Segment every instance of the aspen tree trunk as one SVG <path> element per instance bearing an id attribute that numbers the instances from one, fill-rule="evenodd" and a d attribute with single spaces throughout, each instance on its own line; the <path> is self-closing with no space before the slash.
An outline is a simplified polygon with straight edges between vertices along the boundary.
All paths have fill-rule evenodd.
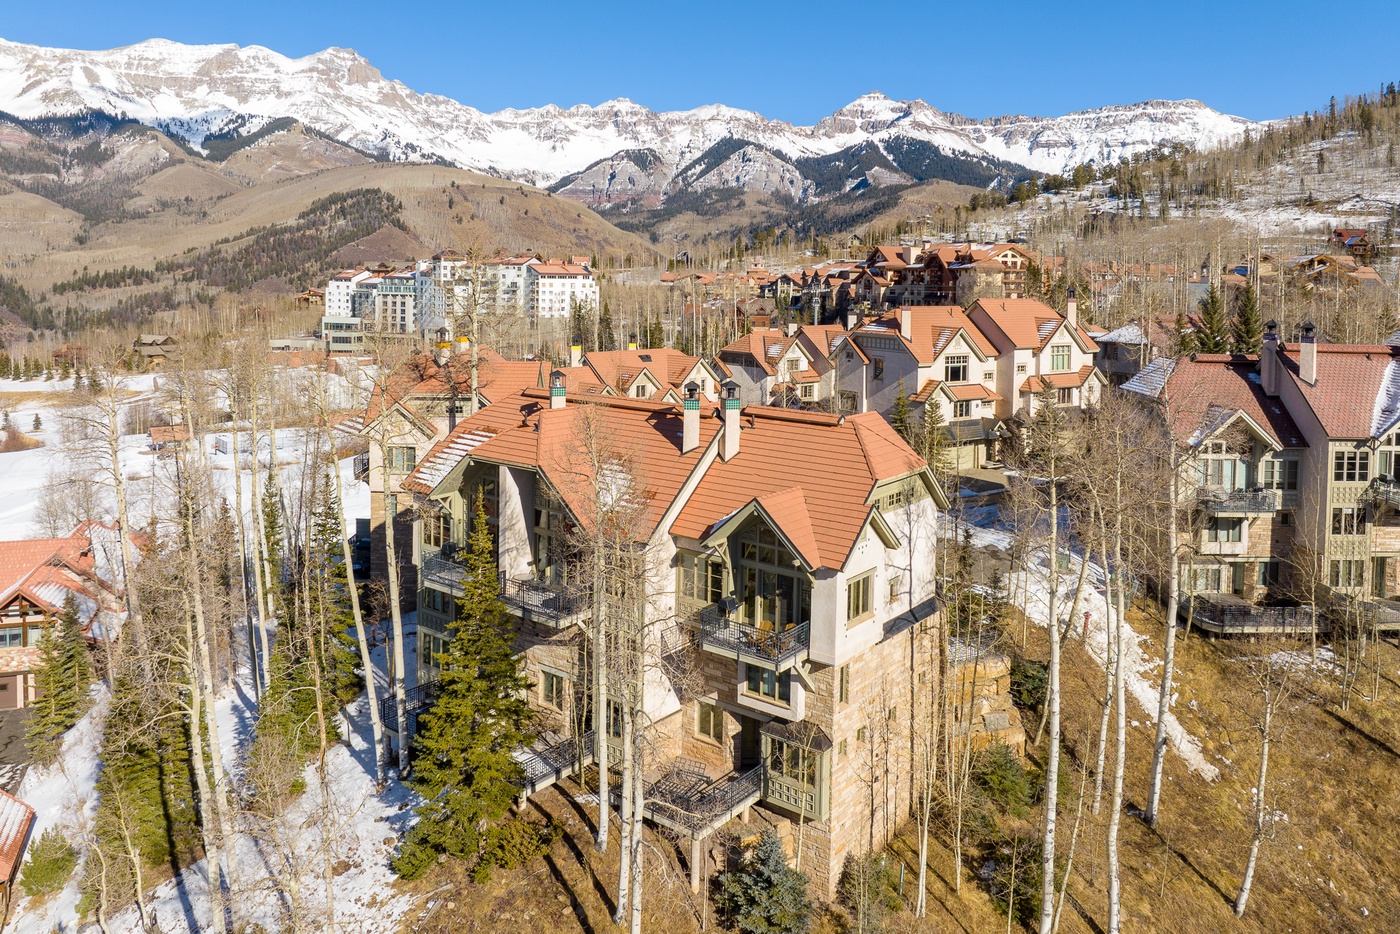
<path id="1" fill-rule="evenodd" d="M 644 733 L 639 724 L 634 727 L 636 749 L 633 755 L 633 790 L 635 796 L 632 809 L 631 858 L 631 891 L 630 934 L 642 934 L 642 900 L 643 860 L 644 796 L 645 788 L 641 763 L 643 755 L 642 746 Z"/>
<path id="2" fill-rule="evenodd" d="M 621 793 L 618 892 L 613 922 L 619 926 L 629 916 L 631 871 L 631 842 L 632 822 L 634 818 L 632 780 L 634 745 L 631 705 L 623 703 L 622 708 L 622 733 Z"/>
<path id="3" fill-rule="evenodd" d="M 198 651 L 190 608 L 186 597 L 185 616 L 190 695 L 189 706 L 189 727 L 191 738 L 192 767 L 198 793 L 201 831 L 205 852 L 210 903 L 211 929 L 217 934 L 226 932 L 226 903 L 221 870 L 222 858 L 218 836 L 215 830 L 216 818 L 212 811 L 212 794 L 205 765 L 203 736 L 200 724 L 205 704 L 202 693 L 197 657 Z"/>
<path id="4" fill-rule="evenodd" d="M 357 584 L 354 576 L 352 551 L 344 529 L 343 513 L 340 518 L 340 537 L 350 602 L 355 626 L 361 664 L 364 674 L 366 698 L 371 726 L 376 770 L 376 787 L 382 789 L 385 783 L 385 762 L 387 757 L 384 748 L 384 738 L 378 703 L 374 666 L 368 644 Z M 343 482 L 338 464 L 332 451 L 332 469 L 336 491 L 336 500 L 343 512 Z"/>
<path id="5" fill-rule="evenodd" d="M 407 777 L 409 768 L 405 682 L 404 639 L 400 593 L 399 569 L 395 539 L 395 524 L 397 516 L 397 495 L 386 492 L 385 538 L 387 574 L 393 645 L 392 686 L 395 699 L 398 740 L 397 762 L 400 779 Z M 392 495 L 394 504 L 392 512 L 388 509 L 388 498 Z M 384 459 L 387 464 L 387 450 L 383 450 Z"/>
<path id="6" fill-rule="evenodd" d="M 235 503 L 239 541 L 240 577 L 246 613 L 246 599 L 248 591 L 248 540 L 243 505 L 243 496 L 241 470 L 241 456 L 238 425 L 239 421 L 236 398 L 231 387 L 229 394 L 232 419 L 231 441 Z M 260 702 L 262 695 L 262 666 L 264 659 L 260 658 L 251 613 L 245 619 L 248 624 L 249 652 L 255 696 Z M 261 619 L 261 607 L 257 612 Z"/>
<path id="7" fill-rule="evenodd" d="M 1255 825 L 1245 871 L 1235 906 L 1235 916 L 1240 919 L 1245 913 L 1260 850 L 1265 835 L 1266 823 L 1265 796 L 1270 748 L 1273 707 L 1273 697 L 1270 689 L 1266 687 L 1263 720 L 1261 725 L 1262 745 L 1255 803 Z"/>
<path id="8" fill-rule="evenodd" d="M 114 373 L 109 373 L 103 383 L 108 396 L 102 407 L 106 420 L 105 440 L 117 505 L 119 542 L 121 555 L 124 597 L 128 614 L 127 625 L 131 633 L 148 684 L 155 684 L 155 674 L 139 596 L 135 582 L 136 558 L 132 540 L 126 484 L 120 461 L 120 435 L 119 414 Z"/>
<path id="9" fill-rule="evenodd" d="M 1168 588 L 1163 655 L 1163 672 L 1159 692 L 1159 700 L 1147 816 L 1149 826 L 1156 828 L 1159 819 L 1164 763 L 1167 747 L 1167 719 L 1170 714 L 1173 680 L 1176 619 L 1179 612 L 1180 588 L 1179 578 L 1180 572 L 1177 548 L 1178 524 L 1177 500 L 1178 496 L 1179 468 L 1174 440 L 1169 435 L 1167 441 L 1171 448 L 1167 497 L 1169 501 L 1167 529 L 1168 543 Z"/>
<path id="10" fill-rule="evenodd" d="M 1126 714 L 1124 648 L 1125 584 L 1120 580 L 1117 595 L 1117 612 L 1114 626 L 1116 647 L 1114 669 L 1114 704 L 1116 712 L 1116 751 L 1111 813 L 1109 817 L 1108 838 L 1108 934 L 1121 934 L 1121 887 L 1119 849 L 1119 835 L 1123 803 L 1126 750 Z M 1121 513 L 1115 538 L 1116 546 L 1121 549 Z"/>
<path id="11" fill-rule="evenodd" d="M 259 407 L 255 385 L 250 406 L 252 437 L 251 471 L 253 510 L 254 546 L 251 558 L 254 568 L 257 604 L 259 647 L 262 657 L 262 664 L 258 666 L 260 693 L 267 689 L 266 663 L 270 656 L 270 648 L 267 627 L 270 614 L 270 601 L 268 593 L 270 581 L 265 578 L 263 556 L 266 550 L 266 539 L 263 518 L 263 509 L 258 452 L 259 444 Z M 240 478 L 241 484 L 241 465 L 236 465 Z"/>
<path id="12" fill-rule="evenodd" d="M 1062 877 L 1052 925 L 1052 934 L 1059 930 L 1061 916 L 1072 871 L 1078 836 L 1081 829 L 1087 780 L 1087 765 L 1081 765 L 1080 785 L 1076 809 L 1076 815 L 1066 859 L 1065 871 Z"/>
<path id="13" fill-rule="evenodd" d="M 1105 664 L 1105 696 L 1101 712 L 1101 719 L 1096 753 L 1095 784 L 1092 813 L 1096 816 L 1100 813 L 1103 787 L 1103 779 L 1110 718 L 1115 696 L 1115 670 L 1121 647 L 1117 641 L 1118 630 L 1107 617 L 1114 613 L 1112 578 L 1108 561 L 1108 551 L 1106 543 L 1100 551 L 1105 570 L 1105 631 L 1106 651 Z"/>
<path id="14" fill-rule="evenodd" d="M 1047 698 L 1049 713 L 1050 731 L 1046 770 L 1045 819 L 1043 843 L 1041 908 L 1039 934 L 1050 934 L 1053 921 L 1056 870 L 1055 865 L 1055 844 L 1061 728 L 1060 692 L 1061 642 L 1056 603 L 1058 583 L 1058 554 L 1059 536 L 1057 478 L 1057 453 L 1052 446 L 1050 454 L 1050 569 L 1047 608 L 1050 653 Z"/>
<path id="15" fill-rule="evenodd" d="M 187 538 L 189 589 L 188 598 L 192 605 L 197 651 L 196 655 L 201 691 L 205 698 L 204 708 L 211 751 L 211 770 L 214 781 L 214 804 L 224 844 L 231 852 L 235 845 L 233 815 L 228 793 L 228 784 L 222 760 L 219 726 L 214 706 L 215 695 L 213 669 L 206 621 L 198 536 L 192 507 L 184 510 L 184 525 Z M 203 466 L 203 437 L 197 432 L 189 410 L 186 406 L 186 423 L 190 429 L 190 442 L 196 446 L 198 463 Z M 231 893 L 236 884 L 236 874 L 233 864 L 234 856 L 229 852 L 226 872 Z M 201 476 L 207 477 L 207 471 L 201 470 Z"/>
<path id="16" fill-rule="evenodd" d="M 611 734 L 607 708 L 607 674 L 606 659 L 607 643 L 605 627 L 604 578 L 601 569 L 602 559 L 595 548 L 593 559 L 594 566 L 593 591 L 593 682 L 594 761 L 598 772 L 598 812 L 595 848 L 600 853 L 607 851 L 610 816 L 610 788 L 608 774 L 608 740 Z"/>

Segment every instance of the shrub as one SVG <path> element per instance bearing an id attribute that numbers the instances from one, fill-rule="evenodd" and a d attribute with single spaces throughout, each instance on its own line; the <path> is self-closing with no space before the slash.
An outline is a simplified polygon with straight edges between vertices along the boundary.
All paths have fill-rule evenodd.
<path id="1" fill-rule="evenodd" d="M 983 864 L 980 874 L 987 885 L 991 896 L 998 909 L 1009 914 L 1012 921 L 1023 923 L 1039 914 L 1042 883 L 1042 842 L 1038 835 L 1030 834 L 1018 834 L 999 841 L 992 856 Z"/>
<path id="2" fill-rule="evenodd" d="M 492 868 L 497 868 L 509 871 L 519 868 L 545 853 L 561 835 L 562 829 L 557 822 L 551 821 L 543 826 L 522 818 L 514 818 L 486 831 L 484 851 L 472 872 L 473 879 L 480 884 L 489 880 Z"/>
<path id="3" fill-rule="evenodd" d="M 813 906 L 807 895 L 807 875 L 789 867 L 783 846 L 773 829 L 763 833 L 755 850 L 739 870 L 723 873 L 716 880 L 719 891 L 716 897 L 716 905 L 743 934 L 801 934 L 807 930 Z"/>
<path id="4" fill-rule="evenodd" d="M 1027 711 L 1037 713 L 1041 710 L 1046 700 L 1048 685 L 1048 670 L 1044 663 L 1028 660 L 1016 660 L 1011 664 L 1010 679 L 1013 699 L 1017 706 Z"/>
<path id="5" fill-rule="evenodd" d="M 979 757 L 974 775 L 975 782 L 990 800 L 1015 816 L 1024 816 L 1033 798 L 1034 792 L 1031 780 L 1018 757 L 1006 745 L 999 743 L 985 750 Z"/>
<path id="6" fill-rule="evenodd" d="M 888 916 L 901 910 L 904 906 L 898 891 L 898 879 L 893 861 L 880 853 L 869 853 L 859 856 L 850 856 L 846 860 L 838 886 L 838 899 L 851 915 L 854 930 L 864 932 L 882 931 Z"/>
<path id="7" fill-rule="evenodd" d="M 67 883 L 78 863 L 78 851 L 67 841 L 56 827 L 49 827 L 30 848 L 29 857 L 21 870 L 20 885 L 24 893 L 30 897 L 57 892 Z"/>

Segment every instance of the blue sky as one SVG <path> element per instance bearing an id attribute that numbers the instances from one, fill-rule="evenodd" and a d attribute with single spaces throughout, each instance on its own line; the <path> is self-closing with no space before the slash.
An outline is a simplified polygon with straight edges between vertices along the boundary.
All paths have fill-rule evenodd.
<path id="1" fill-rule="evenodd" d="M 921 97 L 938 108 L 980 118 L 1015 112 L 1045 115 L 1152 98 L 1198 98 L 1217 109 L 1259 120 L 1325 107 L 1329 96 L 1370 91 L 1400 75 L 1400 3 L 1366 3 L 1360 16 L 1313 2 L 1153 2 L 1146 0 L 978 4 L 737 2 L 561 3 L 396 3 L 349 0 L 333 4 L 262 0 L 144 0 L 67 0 L 60 12 L 47 4 L 10 0 L 0 25 L 0 36 L 16 41 L 75 48 L 109 48 L 156 36 L 184 42 L 258 44 L 295 57 L 333 45 L 357 49 L 385 74 L 419 91 L 444 94 L 484 110 L 554 104 L 566 106 L 625 96 L 654 109 L 683 109 L 717 101 L 797 123 L 811 123 L 869 89 L 897 98 Z"/>

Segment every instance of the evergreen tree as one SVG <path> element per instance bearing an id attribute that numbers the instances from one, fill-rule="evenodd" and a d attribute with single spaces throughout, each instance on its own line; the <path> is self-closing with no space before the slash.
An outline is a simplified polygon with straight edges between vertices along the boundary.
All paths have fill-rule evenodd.
<path id="1" fill-rule="evenodd" d="M 774 831 L 769 829 L 764 831 L 752 855 L 739 870 L 723 873 L 717 879 L 720 890 L 716 899 L 717 907 L 726 912 L 739 931 L 749 934 L 800 934 L 807 930 L 813 906 L 807 894 L 807 876 L 789 867 L 782 843 Z"/>
<path id="2" fill-rule="evenodd" d="M 951 470 L 950 457 L 950 438 L 940 405 L 932 398 L 925 403 L 916 436 L 918 444 L 912 445 L 929 466 L 935 477 L 941 483 L 945 482 Z"/>
<path id="3" fill-rule="evenodd" d="M 37 698 L 33 703 L 26 727 L 26 743 L 37 762 L 46 766 L 57 758 L 63 734 L 80 720 L 90 705 L 88 694 L 93 678 L 91 659 L 84 639 L 76 602 L 70 594 L 58 620 L 46 623 L 39 647 L 39 664 L 34 674 Z"/>
<path id="4" fill-rule="evenodd" d="M 1222 297 L 1218 289 L 1212 283 L 1207 298 L 1200 303 L 1201 327 L 1197 342 L 1198 352 L 1216 354 L 1229 352 L 1229 329 Z"/>
<path id="5" fill-rule="evenodd" d="M 899 435 L 912 444 L 913 440 L 914 428 L 910 403 L 902 377 L 897 383 L 897 392 L 891 415 L 891 421 L 892 425 Z"/>
<path id="6" fill-rule="evenodd" d="M 604 301 L 599 315 L 597 329 L 597 349 L 604 351 L 617 350 L 617 345 L 614 323 L 612 319 L 608 302 Z"/>
<path id="7" fill-rule="evenodd" d="M 33 420 L 32 426 L 32 430 L 36 432 L 42 430 L 43 424 L 40 415 L 36 413 Z"/>
<path id="8" fill-rule="evenodd" d="M 417 877 L 442 854 L 473 861 L 478 872 L 490 865 L 491 848 L 513 834 L 513 827 L 501 824 L 518 793 L 522 769 L 512 753 L 530 740 L 531 711 L 524 697 L 530 686 L 513 651 L 514 635 L 501 597 L 484 499 L 478 497 L 467 557 L 458 619 L 452 625 L 455 634 L 441 660 L 438 698 L 431 710 L 420 717 L 413 787 L 426 801 L 417 810 L 420 819 L 408 833 L 393 866 L 405 878 Z"/>
<path id="9" fill-rule="evenodd" d="M 1191 328 L 1186 316 L 1179 311 L 1175 320 L 1175 329 L 1177 344 L 1177 355 L 1188 356 L 1198 352 L 1198 342 L 1196 333 Z"/>
<path id="10" fill-rule="evenodd" d="M 267 563 L 275 579 L 267 581 L 267 587 L 272 603 L 273 614 L 279 618 L 283 613 L 285 593 L 284 589 L 287 579 L 283 565 L 283 542 L 282 501 L 276 468 L 277 451 L 269 444 L 269 464 L 262 491 L 263 532 Z"/>
<path id="11" fill-rule="evenodd" d="M 1234 317 L 1231 323 L 1231 352 L 1242 354 L 1259 354 L 1262 350 L 1263 324 L 1255 291 L 1252 284 L 1247 281 L 1236 296 Z"/>

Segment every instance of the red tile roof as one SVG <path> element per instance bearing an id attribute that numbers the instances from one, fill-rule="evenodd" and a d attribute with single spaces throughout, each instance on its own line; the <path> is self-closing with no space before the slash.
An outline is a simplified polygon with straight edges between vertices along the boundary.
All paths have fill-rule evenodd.
<path id="1" fill-rule="evenodd" d="M 1202 432 L 1211 433 L 1228 419 L 1229 413 L 1237 411 L 1245 414 L 1265 431 L 1273 442 L 1284 448 L 1307 447 L 1304 437 L 1280 399 L 1265 396 L 1257 370 L 1258 357 L 1251 355 L 1199 354 L 1176 361 L 1168 382 L 1168 404 L 1175 410 L 1174 433 L 1179 443 L 1191 443 Z"/>
<path id="2" fill-rule="evenodd" d="M 972 307 L 980 309 L 1017 349 L 1029 349 L 1039 351 L 1048 343 L 1065 319 L 1061 314 L 1038 300 L 1030 299 L 979 299 Z M 1097 345 L 1081 327 L 1078 332 L 1088 352 L 1098 351 Z"/>
<path id="3" fill-rule="evenodd" d="M 1400 348 L 1383 345 L 1345 345 L 1320 343 L 1315 345 L 1317 350 L 1316 382 L 1311 386 L 1298 379 L 1300 344 L 1281 346 L 1281 358 L 1286 369 L 1292 374 L 1305 400 L 1331 439 L 1365 439 L 1371 437 L 1377 398 L 1385 381 L 1387 367 L 1394 361 L 1400 362 Z"/>
<path id="4" fill-rule="evenodd" d="M 1026 379 L 1020 388 L 1020 392 L 1027 392 L 1034 393 L 1042 391 L 1047 385 L 1056 388 L 1076 388 L 1084 385 L 1096 370 L 1092 364 L 1086 364 L 1077 371 L 1049 374 L 1038 376 L 1032 376 Z"/>
<path id="5" fill-rule="evenodd" d="M 4 791 L 0 791 L 0 882 L 8 883 L 13 879 L 24 852 L 36 814 L 32 807 Z"/>

